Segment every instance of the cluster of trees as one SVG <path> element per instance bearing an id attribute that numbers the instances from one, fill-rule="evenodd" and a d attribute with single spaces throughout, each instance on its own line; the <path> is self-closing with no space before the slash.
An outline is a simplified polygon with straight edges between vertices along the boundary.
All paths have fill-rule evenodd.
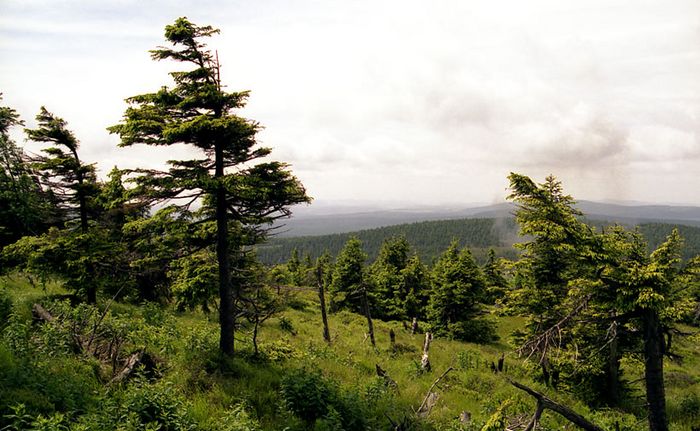
<path id="1" fill-rule="evenodd" d="M 461 248 L 455 239 L 430 268 L 423 263 L 404 236 L 400 235 L 384 240 L 377 257 L 370 265 L 366 264 L 368 256 L 363 249 L 361 241 L 354 236 L 348 240 L 333 262 L 327 253 L 313 265 L 308 254 L 301 261 L 295 248 L 287 264 L 273 269 L 278 281 L 299 286 L 320 284 L 329 294 L 329 308 L 331 312 L 346 310 L 364 314 L 366 304 L 373 317 L 385 320 L 394 320 L 406 322 L 419 321 L 427 323 L 432 332 L 457 339 L 476 342 L 488 342 L 496 339 L 494 323 L 485 317 L 485 306 L 493 303 L 504 294 L 507 283 L 504 273 L 509 265 L 505 259 L 498 258 L 492 249 L 484 266 L 478 266 L 468 247 Z"/>
<path id="2" fill-rule="evenodd" d="M 643 357 L 650 430 L 667 430 L 663 374 L 664 357 L 672 355 L 672 335 L 678 322 L 691 317 L 699 299 L 698 280 L 700 273 L 700 255 L 685 262 L 681 259 L 682 239 L 676 229 L 650 253 L 643 237 L 638 231 L 628 231 L 617 225 L 598 231 L 582 222 L 570 196 L 564 194 L 560 183 L 550 176 L 539 186 L 523 175 L 510 174 L 511 197 L 520 207 L 516 216 L 522 232 L 532 240 L 520 245 L 523 255 L 517 263 L 517 280 L 506 302 L 512 310 L 528 317 L 528 323 L 522 334 L 521 352 L 538 360 L 544 380 L 553 385 L 566 384 L 585 394 L 590 402 L 601 402 L 614 406 L 619 404 L 624 390 L 620 361 L 626 354 Z"/>
<path id="3" fill-rule="evenodd" d="M 114 168 L 105 182 L 98 181 L 95 166 L 79 159 L 79 141 L 68 128 L 66 122 L 42 107 L 36 119 L 37 128 L 25 130 L 28 139 L 44 145 L 41 156 L 28 156 L 10 139 L 10 128 L 23 125 L 16 112 L 8 107 L 0 108 L 0 150 L 2 157 L 0 175 L 0 237 L 3 271 L 18 267 L 46 277 L 58 276 L 88 303 L 96 303 L 99 294 L 150 300 L 168 300 L 174 297 L 182 307 L 218 308 L 220 319 L 220 350 L 227 355 L 234 354 L 234 330 L 240 317 L 248 317 L 257 324 L 269 308 L 268 296 L 261 292 L 263 273 L 252 252 L 253 246 L 265 239 L 272 221 L 290 215 L 289 206 L 309 201 L 303 187 L 284 163 L 263 160 L 271 150 L 257 145 L 256 137 L 261 125 L 235 113 L 244 106 L 249 92 L 224 92 L 218 59 L 202 41 L 219 31 L 181 18 L 164 30 L 169 46 L 150 51 L 154 60 L 173 60 L 187 66 L 187 70 L 170 73 L 175 85 L 126 99 L 129 104 L 121 123 L 108 129 L 121 137 L 121 146 L 188 144 L 193 150 L 191 159 L 168 161 L 168 170 L 140 169 L 125 171 Z"/>
<path id="4" fill-rule="evenodd" d="M 560 183 L 551 175 L 541 185 L 524 176 L 511 173 L 510 178 L 511 198 L 518 206 L 516 217 L 524 243 L 517 244 L 521 256 L 514 262 L 496 258 L 492 249 L 484 266 L 478 266 L 469 250 L 453 242 L 429 268 L 421 263 L 405 238 L 400 236 L 384 241 L 374 262 L 366 267 L 367 256 L 358 238 L 348 240 L 333 264 L 326 255 L 323 273 L 328 275 L 318 285 L 330 293 L 330 311 L 344 309 L 364 313 L 367 301 L 373 317 L 389 320 L 423 319 L 436 334 L 469 341 L 488 342 L 494 338 L 493 324 L 483 316 L 488 304 L 499 312 L 525 316 L 527 324 L 515 333 L 519 353 L 537 364 L 541 381 L 551 386 L 575 392 L 592 405 L 620 406 L 629 389 L 621 367 L 623 357 L 641 358 L 644 364 L 649 424 L 651 430 L 667 430 L 663 370 L 664 357 L 673 357 L 673 336 L 680 333 L 677 323 L 697 324 L 700 313 L 700 256 L 683 260 L 683 240 L 677 229 L 672 231 L 651 249 L 640 229 L 628 230 L 618 225 L 602 225 L 597 228 L 585 223 L 572 198 L 564 193 Z M 300 263 L 296 249 L 287 267 L 290 282 L 302 284 L 311 280 L 306 274 L 313 273 L 310 256 Z"/>

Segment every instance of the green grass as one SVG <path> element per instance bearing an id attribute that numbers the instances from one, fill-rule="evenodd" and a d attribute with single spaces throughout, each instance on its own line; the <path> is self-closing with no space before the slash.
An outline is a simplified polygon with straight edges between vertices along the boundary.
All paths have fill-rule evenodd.
<path id="1" fill-rule="evenodd" d="M 259 338 L 262 358 L 253 358 L 249 327 L 243 327 L 236 334 L 237 357 L 224 361 L 217 355 L 218 327 L 216 316 L 195 312 L 176 312 L 151 305 L 145 306 L 117 303 L 111 307 L 110 319 L 128 329 L 131 339 L 125 349 L 145 348 L 159 360 L 159 381 L 171 383 L 185 402 L 188 414 L 204 429 L 220 429 L 222 416 L 234 406 L 243 404 L 264 430 L 276 430 L 300 425 L 283 406 L 280 391 L 281 380 L 293 369 L 321 370 L 325 376 L 337 381 L 342 389 L 368 397 L 378 384 L 374 366 L 380 365 L 398 385 L 398 390 L 376 407 L 386 408 L 395 421 L 417 409 L 432 383 L 449 367 L 455 368 L 438 385 L 439 400 L 427 419 L 427 429 L 448 429 L 462 411 L 469 412 L 473 420 L 470 429 L 479 429 L 505 400 L 512 400 L 506 415 L 527 418 L 534 412 L 534 399 L 510 385 L 503 375 L 491 372 L 491 364 L 504 354 L 508 376 L 545 393 L 604 426 L 612 427 L 615 418 L 635 429 L 646 429 L 644 417 L 634 417 L 610 410 L 592 411 L 573 395 L 546 388 L 531 378 L 532 365 L 515 356 L 508 340 L 510 333 L 524 324 L 523 318 L 496 316 L 500 340 L 488 346 L 434 338 L 430 349 L 431 373 L 420 373 L 419 366 L 424 334 L 411 335 L 400 322 L 375 321 L 376 348 L 365 338 L 366 322 L 364 317 L 347 312 L 329 315 L 332 340 L 330 347 L 323 341 L 319 305 L 314 291 L 295 293 L 295 308 L 289 308 L 263 324 Z M 668 411 L 672 430 L 682 430 L 700 422 L 700 336 L 676 337 L 675 343 L 682 360 L 666 361 L 666 382 Z M 29 320 L 31 304 L 51 296 L 65 294 L 59 283 L 31 284 L 23 275 L 0 279 L 0 287 L 9 291 L 17 318 Z M 623 363 L 624 375 L 635 391 L 628 409 L 643 414 L 643 365 L 639 360 L 627 359 Z M 70 366 L 80 360 L 88 367 L 91 361 L 62 354 L 53 359 L 55 367 L 46 372 L 55 377 L 71 377 Z M 562 417 L 546 412 L 542 420 L 543 429 L 572 429 Z M 96 403 L 80 409 L 85 414 L 100 414 Z M 393 351 L 389 342 L 390 328 L 396 333 L 397 350 Z M 109 397 L 115 395 L 107 389 L 97 390 L 95 397 Z M 27 388 L 23 396 L 32 397 L 32 388 Z M 684 332 L 697 332 L 697 328 L 685 327 Z M 291 322 L 292 332 L 281 321 Z M 93 379 L 86 384 L 95 385 L 98 381 Z"/>

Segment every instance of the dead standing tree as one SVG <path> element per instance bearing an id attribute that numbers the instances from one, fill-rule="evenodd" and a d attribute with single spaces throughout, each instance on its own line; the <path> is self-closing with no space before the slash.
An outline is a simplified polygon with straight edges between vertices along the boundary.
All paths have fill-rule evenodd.
<path id="1" fill-rule="evenodd" d="M 323 275 L 323 265 L 320 259 L 317 262 L 315 274 L 318 290 L 323 326 L 323 337 L 326 343 L 330 344 L 331 340 L 326 309 L 325 300 L 324 288 Z"/>
<path id="2" fill-rule="evenodd" d="M 432 340 L 432 335 L 430 332 L 426 332 L 425 337 L 423 348 L 423 352 L 421 360 L 421 372 L 428 372 L 431 370 L 431 366 L 429 358 L 429 352 L 430 344 Z"/>
<path id="3" fill-rule="evenodd" d="M 373 322 L 371 317 L 369 304 L 368 302 L 367 291 L 366 287 L 363 282 L 361 289 L 361 293 L 360 291 L 364 312 L 367 320 L 368 326 L 368 333 L 372 346 L 376 348 L 376 345 L 374 333 Z"/>

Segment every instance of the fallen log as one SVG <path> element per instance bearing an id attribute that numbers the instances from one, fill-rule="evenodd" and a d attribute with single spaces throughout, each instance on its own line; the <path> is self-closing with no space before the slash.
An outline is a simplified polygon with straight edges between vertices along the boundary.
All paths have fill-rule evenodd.
<path id="1" fill-rule="evenodd" d="M 110 384 L 120 383 L 125 380 L 133 373 L 135 369 L 141 362 L 144 352 L 142 349 L 129 357 L 126 362 L 124 367 L 121 372 L 114 377 L 110 382 Z"/>
<path id="2" fill-rule="evenodd" d="M 49 311 L 45 309 L 41 304 L 35 303 L 32 307 L 32 313 L 35 320 L 39 321 L 50 322 L 54 320 L 54 318 Z"/>
<path id="3" fill-rule="evenodd" d="M 554 401 L 550 399 L 543 394 L 515 381 L 507 379 L 513 386 L 524 391 L 535 398 L 537 402 L 536 410 L 532 418 L 525 431 L 533 431 L 539 422 L 541 415 L 546 408 L 559 414 L 574 424 L 587 431 L 604 431 L 602 428 L 589 421 L 568 407 Z"/>

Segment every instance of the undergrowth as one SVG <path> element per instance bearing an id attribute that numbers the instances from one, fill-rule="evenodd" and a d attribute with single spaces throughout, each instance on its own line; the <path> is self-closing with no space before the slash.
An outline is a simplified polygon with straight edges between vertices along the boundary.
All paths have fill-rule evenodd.
<path id="1" fill-rule="evenodd" d="M 508 341 L 510 333 L 523 323 L 516 317 L 491 316 L 498 324 L 499 342 L 479 345 L 436 338 L 430 348 L 431 372 L 422 372 L 419 366 L 423 335 L 411 335 L 400 322 L 375 321 L 376 348 L 366 338 L 365 318 L 345 311 L 330 315 L 331 345 L 323 342 L 318 307 L 313 292 L 299 293 L 282 313 L 264 323 L 260 335 L 260 355 L 253 355 L 249 327 L 241 326 L 236 333 L 236 357 L 224 358 L 219 355 L 217 317 L 199 312 L 180 312 L 155 304 L 113 304 L 105 314 L 101 308 L 70 304 L 58 284 L 40 285 L 17 276 L 0 281 L 0 429 L 11 430 L 292 430 L 384 430 L 399 424 L 406 430 L 493 430 L 517 423 L 526 424 L 534 411 L 533 398 L 513 387 L 503 375 L 532 387 L 574 409 L 606 429 L 635 430 L 646 428 L 643 410 L 642 364 L 632 358 L 622 362 L 630 391 L 624 410 L 589 409 L 574 391 L 555 391 L 534 380 L 535 365 L 514 356 Z M 677 341 L 683 360 L 669 361 L 666 371 L 668 412 L 672 430 L 681 430 L 700 423 L 700 370 L 698 344 L 691 338 Z M 112 382 L 130 355 L 140 352 L 150 359 L 124 382 Z M 415 414 L 432 384 L 449 367 L 453 368 L 433 390 L 439 397 L 427 416 Z M 40 303 L 56 317 L 52 322 L 33 322 L 31 310 L 33 303 Z M 556 414 L 544 413 L 541 425 L 544 430 L 562 429 L 568 423 Z M 378 364 L 395 383 L 395 387 L 375 374 Z M 389 344 L 389 330 L 396 333 L 396 345 Z M 493 372 L 503 357 L 503 372 Z"/>

